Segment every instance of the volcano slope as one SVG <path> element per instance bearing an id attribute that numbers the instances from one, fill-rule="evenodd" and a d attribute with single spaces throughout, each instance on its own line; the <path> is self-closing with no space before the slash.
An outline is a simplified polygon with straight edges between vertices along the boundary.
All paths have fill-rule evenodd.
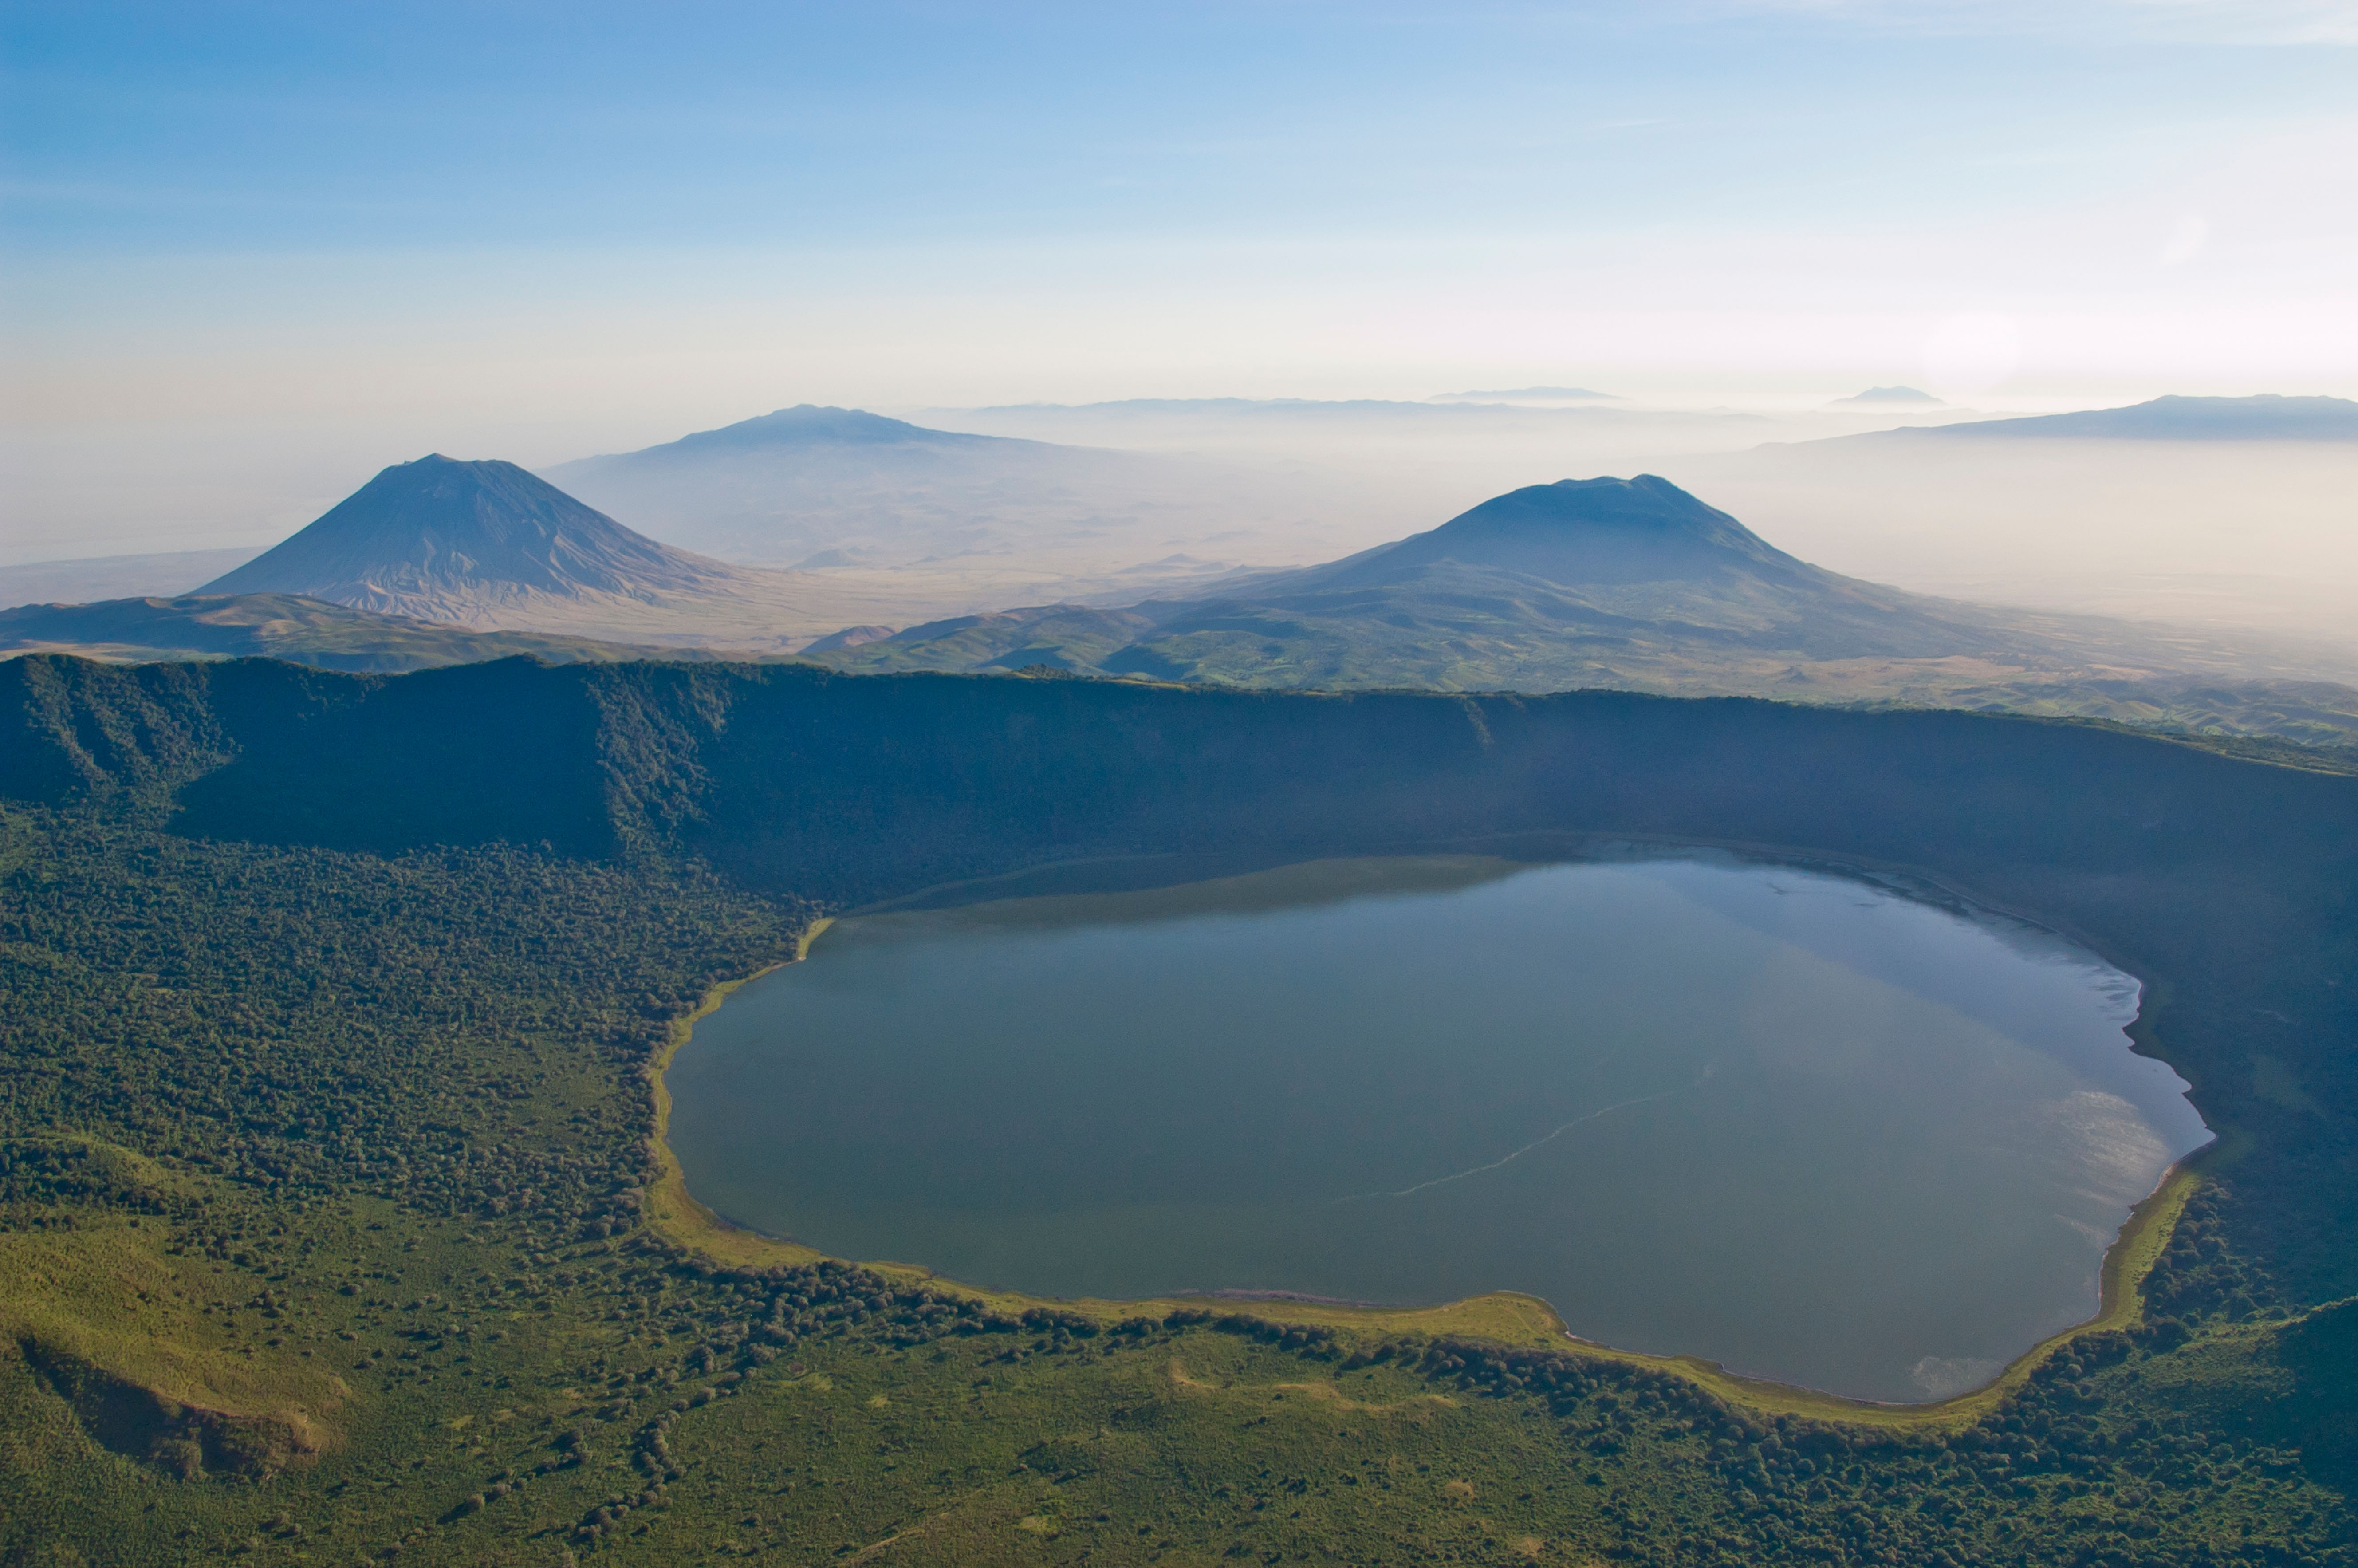
<path id="1" fill-rule="evenodd" d="M 593 505 L 680 545 L 742 564 L 860 569 L 957 565 L 969 574 L 1014 572 L 1014 583 L 1067 583 L 1066 592 L 1133 590 L 1213 575 L 1217 565 L 1163 560 L 1226 532 L 1280 524 L 1314 500 L 1305 487 L 1262 473 L 1177 458 L 933 429 L 856 409 L 801 405 L 635 452 L 581 459 L 547 469 L 545 477 Z"/>
<path id="2" fill-rule="evenodd" d="M 769 652 L 838 628 L 844 609 L 866 605 L 861 594 L 820 589 L 807 576 L 737 567 L 658 542 L 631 529 L 510 462 L 464 461 L 431 454 L 389 467 L 291 537 L 196 590 L 194 597 L 299 596 L 365 611 L 471 629 L 546 633 L 562 638 Z"/>
<path id="3" fill-rule="evenodd" d="M 2358 746 L 2358 691 L 2334 679 L 2356 669 L 2347 659 L 2246 637 L 2238 644 L 2182 629 L 1981 605 L 1918 595 L 1833 573 L 1777 548 L 1732 516 L 1655 475 L 1535 484 L 1495 497 L 1431 530 L 1323 566 L 1234 581 L 1217 590 L 1109 609 L 1066 603 L 954 618 L 809 656 L 843 670 L 1047 668 L 1281 688 L 1543 692 L 1603 687 L 1685 696 L 1755 695 L 1820 703 L 1898 703 L 2104 718 L 2203 732 L 2269 735 L 2316 744 Z"/>
<path id="4" fill-rule="evenodd" d="M 1043 676 L 842 676 L 799 666 L 487 664 L 384 678 L 253 662 L 125 667 L 39 655 L 0 666 L 0 962 L 6 973 L 2 1098 L 0 1553 L 27 1562 L 684 1563 L 751 1553 L 783 1562 L 1463 1562 L 2351 1563 L 2356 1263 L 2341 1233 L 2358 1195 L 2350 1128 L 2358 1099 L 2358 782 L 2082 725 L 1950 713 L 1868 713 L 1625 695 L 1307 697 Z M 1443 845 L 1563 847 L 1591 834 L 1746 843 L 1847 864 L 1898 866 L 2065 930 L 2149 983 L 2139 1043 L 2180 1068 L 2222 1141 L 2115 1251 L 2104 1321 L 2033 1353 L 1993 1390 L 1935 1408 L 1861 1407 L 1574 1345 L 1535 1302 L 1493 1297 L 1429 1313 L 1369 1314 L 1291 1303 L 1047 1303 L 984 1296 L 900 1266 L 855 1267 L 712 1227 L 669 1180 L 655 1073 L 682 1021 L 716 985 L 788 958 L 816 916 L 848 903 L 1059 859 L 1207 852 L 1260 861 Z"/>

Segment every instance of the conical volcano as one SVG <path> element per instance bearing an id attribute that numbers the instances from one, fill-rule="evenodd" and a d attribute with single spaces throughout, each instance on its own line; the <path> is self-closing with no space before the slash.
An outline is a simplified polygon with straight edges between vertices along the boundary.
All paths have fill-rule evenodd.
<path id="1" fill-rule="evenodd" d="M 1185 541 L 1236 529 L 1271 494 L 1265 481 L 1196 460 L 934 429 L 853 408 L 801 405 L 635 451 L 584 458 L 543 470 L 552 482 L 670 541 L 740 564 L 880 569 L 961 559 L 997 573 L 1024 557 L 1037 560 L 1037 584 L 1108 571 L 1120 573 L 1194 546 Z"/>
<path id="2" fill-rule="evenodd" d="M 648 460 L 729 450 L 849 446 L 903 446 L 979 449 L 1009 444 L 1005 438 L 936 430 L 859 409 L 803 404 L 711 430 L 693 433 L 676 441 L 630 456 Z M 569 468 L 611 460 L 590 459 Z"/>
<path id="3" fill-rule="evenodd" d="M 1526 486 L 1488 500 L 1436 528 L 1313 573 L 1321 587 L 1391 586 L 1441 563 L 1515 573 L 1554 584 L 1586 585 L 1725 580 L 1738 577 L 1797 580 L 1816 569 L 1769 545 L 1735 519 L 1656 475 L 1609 477 Z"/>
<path id="4" fill-rule="evenodd" d="M 1051 667 L 1250 686 L 1548 691 L 1597 686 L 1677 692 L 1747 691 L 1832 700 L 1913 700 L 2030 674 L 2116 676 L 2181 667 L 2172 646 L 2131 627 L 2039 618 L 1923 597 L 1843 576 L 1777 549 L 1732 516 L 1655 475 L 1533 484 L 1498 495 L 1423 533 L 1325 565 L 1245 579 L 1217 594 L 1139 603 L 1123 611 L 1052 605 L 914 627 L 893 637 L 826 645 L 814 657 L 852 669 Z"/>
<path id="5" fill-rule="evenodd" d="M 293 592 L 364 609 L 465 624 L 486 622 L 528 600 L 617 598 L 652 604 L 669 595 L 733 591 L 745 577 L 738 568 L 648 539 L 510 462 L 462 461 L 435 454 L 384 470 L 361 489 L 281 545 L 198 590 L 202 593 Z"/>

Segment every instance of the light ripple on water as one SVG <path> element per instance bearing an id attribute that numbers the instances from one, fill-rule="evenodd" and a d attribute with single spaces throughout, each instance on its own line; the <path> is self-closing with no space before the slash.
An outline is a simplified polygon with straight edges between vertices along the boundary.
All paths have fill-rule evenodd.
<path id="1" fill-rule="evenodd" d="M 1619 1102 L 1563 1123 L 1544 1135 L 1488 1163 L 1433 1179 L 1399 1191 L 1364 1193 L 1335 1200 L 1340 1204 L 1385 1197 L 1401 1197 L 1499 1169 L 1550 1142 L 1572 1129 L 1597 1120 L 1615 1112 L 1668 1098 L 1682 1090 L 1673 1089 Z M 1696 1085 L 1688 1087 L 1697 1087 L 1711 1075 L 1708 1067 Z"/>
<path id="2" fill-rule="evenodd" d="M 1546 1297 L 1582 1336 L 1638 1349 L 1703 1354 L 1744 1371 L 1880 1400 L 1930 1399 L 1974 1384 L 2049 1334 L 2095 1311 L 2100 1251 L 2170 1160 L 2208 1140 L 2174 1073 L 2127 1048 L 2138 982 L 2036 926 L 1913 898 L 1906 885 L 1701 852 L 1535 867 L 1467 857 L 1325 863 L 1145 893 L 1060 897 L 840 923 L 798 964 L 742 988 L 700 1025 L 671 1070 L 673 1141 L 697 1195 L 733 1219 L 848 1256 L 923 1261 L 951 1277 L 1048 1295 L 1134 1297 L 1235 1286 L 1410 1304 L 1512 1288 Z"/>

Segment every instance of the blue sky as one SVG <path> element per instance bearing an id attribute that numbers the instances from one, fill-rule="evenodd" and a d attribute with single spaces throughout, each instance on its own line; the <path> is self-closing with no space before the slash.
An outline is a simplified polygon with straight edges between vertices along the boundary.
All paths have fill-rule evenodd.
<path id="1" fill-rule="evenodd" d="M 19 255 L 236 254 L 514 245 L 561 248 L 679 243 L 864 245 L 1138 236 L 1380 236 L 1442 226 L 1543 234 L 1764 219 L 1839 224 L 2017 207 L 2148 178 L 2227 138 L 2352 112 L 2353 50 L 2323 42 L 2335 7 L 2287 8 L 2271 27 L 2254 5 L 2081 5 L 2078 26 L 2033 26 L 2034 8 L 1989 5 L 1595 6 L 1279 4 L 1145 9 L 1096 5 L 20 5 L 11 9 L 6 61 L 7 245 Z"/>
<path id="2" fill-rule="evenodd" d="M 550 460 L 803 399 L 892 406 L 1212 393 L 1398 395 L 1566 378 L 1673 401 L 1843 391 L 1869 381 L 1938 380 L 1958 394 L 2049 400 L 2183 391 L 2358 391 L 2358 0 L 1798 1 L 1617 5 L 1211 4 L 1175 7 L 1034 5 L 46 5 L 22 0 L 0 22 L 0 265 L 11 372 L 5 452 L 38 470 L 142 436 L 265 447 L 295 438 L 402 450 L 446 431 Z"/>

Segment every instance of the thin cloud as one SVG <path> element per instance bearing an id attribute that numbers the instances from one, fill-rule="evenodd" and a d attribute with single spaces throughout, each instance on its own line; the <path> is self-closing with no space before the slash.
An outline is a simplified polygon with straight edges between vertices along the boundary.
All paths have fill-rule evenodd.
<path id="1" fill-rule="evenodd" d="M 1844 22 L 1880 31 L 1939 34 L 2029 35 L 2084 41 L 2158 42 L 2262 46 L 2358 45 L 2358 0 L 2092 0 L 2077 5 L 2060 6 L 2026 0 L 1713 0 L 1704 8 L 1719 15 L 1787 16 Z"/>

